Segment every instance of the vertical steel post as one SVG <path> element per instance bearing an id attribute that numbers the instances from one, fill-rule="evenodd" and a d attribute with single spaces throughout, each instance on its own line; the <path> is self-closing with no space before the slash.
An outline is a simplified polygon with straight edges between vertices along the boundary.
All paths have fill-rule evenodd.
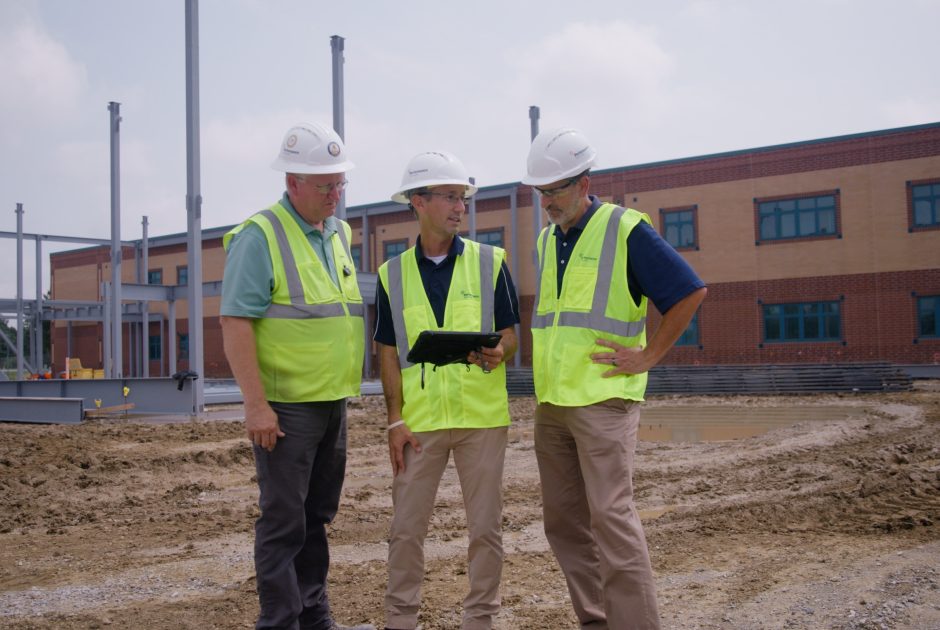
<path id="1" fill-rule="evenodd" d="M 112 354 L 111 344 L 112 338 L 111 332 L 112 328 L 112 311 L 110 307 L 110 297 L 111 293 L 110 289 L 111 283 L 106 281 L 102 283 L 102 307 L 103 319 L 102 323 L 103 327 L 102 342 L 102 360 L 105 367 L 105 374 L 106 378 L 112 378 L 111 373 L 108 368 Z"/>
<path id="2" fill-rule="evenodd" d="M 145 300 L 141 302 L 140 310 L 141 316 L 141 338 L 142 374 L 143 378 L 149 378 L 149 365 L 150 361 L 149 346 L 149 301 Z M 142 222 L 141 256 L 139 268 L 139 277 L 138 282 L 142 284 L 149 284 L 149 250 L 148 227 L 148 217 L 143 215 Z"/>
<path id="3" fill-rule="evenodd" d="M 344 38 L 334 34 L 331 38 L 332 66 L 332 95 L 333 117 L 333 128 L 345 143 L 344 120 L 344 81 L 343 70 L 344 58 L 343 54 L 344 46 Z M 336 209 L 336 216 L 341 219 L 346 219 L 345 190 L 341 195 L 339 203 Z"/>
<path id="4" fill-rule="evenodd" d="M 105 356 L 105 370 L 107 378 L 123 378 L 122 327 L 121 297 L 122 273 L 122 250 L 120 230 L 120 121 L 120 103 L 110 102 L 108 107 L 110 114 L 110 165 L 111 187 L 111 286 L 110 290 L 111 334 L 110 355 Z"/>
<path id="5" fill-rule="evenodd" d="M 167 333 L 168 361 L 168 372 L 170 376 L 178 371 L 177 358 L 177 345 L 176 322 L 176 300 L 170 300 L 168 306 L 168 329 Z"/>
<path id="6" fill-rule="evenodd" d="M 517 189 L 514 187 L 510 194 L 511 224 L 512 231 L 510 244 L 511 268 L 511 273 L 514 280 L 517 302 L 519 299 L 519 281 L 518 228 Z M 514 367 L 521 367 L 521 328 L 520 324 L 515 324 L 515 330 L 519 346 L 514 356 Z"/>
<path id="7" fill-rule="evenodd" d="M 198 0 L 186 0 L 186 67 L 187 195 L 188 277 L 188 318 L 189 369 L 198 373 L 199 378 L 192 382 L 193 400 L 193 414 L 201 414 L 204 410 L 203 311 L 202 236 L 201 229 L 200 146 L 199 105 L 199 65 Z"/>
<path id="8" fill-rule="evenodd" d="M 17 380 L 23 380 L 24 364 L 24 323 L 23 298 L 23 203 L 16 203 L 17 237 L 17 328 L 16 351 Z"/>
<path id="9" fill-rule="evenodd" d="M 43 320 L 43 298 L 42 291 L 43 287 L 42 276 L 42 260 L 41 237 L 36 234 L 35 239 L 35 285 L 36 289 L 35 312 L 33 315 L 34 328 L 32 332 L 33 343 L 32 347 L 33 363 L 37 371 L 41 372 L 45 364 L 43 350 L 44 345 Z"/>
<path id="10" fill-rule="evenodd" d="M 533 186 L 531 190 L 534 221 L 533 260 L 536 265 L 538 265 L 537 252 L 535 244 L 542 229 L 542 214 L 540 204 L 540 196 Z M 538 106 L 530 106 L 529 110 L 530 126 L 530 140 L 534 140 L 539 131 L 539 126 L 540 110 Z"/>
<path id="11" fill-rule="evenodd" d="M 372 323 L 372 315 L 368 303 L 364 299 L 364 328 L 365 342 L 364 373 L 367 378 L 371 378 L 372 372 L 372 339 L 371 335 Z M 360 271 L 367 274 L 370 270 L 369 242 L 369 225 L 368 210 L 364 208 L 362 211 L 362 236 L 360 246 Z"/>

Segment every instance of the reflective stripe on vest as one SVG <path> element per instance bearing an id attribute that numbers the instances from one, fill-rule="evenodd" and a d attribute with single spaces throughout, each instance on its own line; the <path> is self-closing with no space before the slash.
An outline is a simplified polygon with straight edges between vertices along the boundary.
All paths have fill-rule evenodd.
<path id="1" fill-rule="evenodd" d="M 303 284 L 300 279 L 294 255 L 283 226 L 275 213 L 269 208 L 258 213 L 268 219 L 275 234 L 287 281 L 290 305 L 276 304 L 272 303 L 265 313 L 265 317 L 272 318 L 297 319 L 335 317 L 344 316 L 345 312 L 342 303 L 321 304 L 313 305 L 305 303 Z M 350 249 L 344 229 L 340 226 L 337 235 L 348 257 L 352 259 Z M 364 317 L 364 308 L 362 304 L 347 304 L 350 316 Z"/>
<path id="2" fill-rule="evenodd" d="M 423 367 L 406 361 L 407 350 L 424 329 L 438 330 L 493 332 L 494 325 L 495 287 L 505 252 L 500 248 L 465 240 L 464 252 L 456 257 L 445 307 L 443 325 L 439 326 L 424 285 L 414 247 L 383 264 L 378 271 L 383 287 L 387 287 L 401 372 L 402 402 L 402 416 L 410 430 L 416 433 L 449 429 L 482 429 L 506 426 L 510 423 L 506 385 L 506 367 L 503 361 L 486 374 L 477 366 L 452 364 L 436 367 L 423 379 Z"/>
<path id="3" fill-rule="evenodd" d="M 404 318 L 404 302 L 402 256 L 397 256 L 388 262 L 388 285 L 387 290 L 395 333 L 400 367 L 404 369 L 414 364 L 407 361 L 407 355 L 410 348 Z M 479 262 L 481 283 L 481 332 L 486 333 L 492 331 L 493 325 L 494 295 L 492 291 L 482 290 L 487 285 L 483 282 L 493 277 L 495 252 L 492 246 L 485 244 L 479 244 Z"/>
<path id="4" fill-rule="evenodd" d="M 598 276 L 590 312 L 582 313 L 563 311 L 558 313 L 557 326 L 569 326 L 592 329 L 625 337 L 633 337 L 639 335 L 645 328 L 646 318 L 629 322 L 607 317 L 605 313 L 611 286 L 620 220 L 626 211 L 620 207 L 616 207 L 611 213 L 606 228 L 598 268 Z M 555 319 L 556 313 L 537 314 L 541 291 L 541 282 L 546 257 L 545 252 L 552 227 L 550 226 L 543 231 L 541 253 L 536 278 L 536 291 L 531 328 L 536 329 L 544 329 L 552 326 Z"/>
<path id="5" fill-rule="evenodd" d="M 340 276 L 334 281 L 310 243 L 300 224 L 284 206 L 278 203 L 267 210 L 257 213 L 225 235 L 223 243 L 227 250 L 232 237 L 251 222 L 263 231 L 274 279 L 271 303 L 263 316 L 252 319 L 259 373 L 268 401 L 291 402 L 333 401 L 360 394 L 365 334 L 362 314 L 364 310 L 355 272 Z M 333 263 L 337 269 L 351 264 L 348 246 L 350 226 L 339 220 L 338 240 L 332 248 Z"/>
<path id="6" fill-rule="evenodd" d="M 601 205 L 588 223 L 567 259 L 561 290 L 558 292 L 556 236 L 551 225 L 540 234 L 536 297 L 533 318 L 533 377 L 538 402 L 564 406 L 586 406 L 610 399 L 643 400 L 648 374 L 606 376 L 610 364 L 595 363 L 590 354 L 607 350 L 597 342 L 603 339 L 628 347 L 645 346 L 646 296 L 636 305 L 630 294 L 626 271 L 629 258 L 628 237 L 640 221 L 649 222 L 647 215 L 607 203 Z"/>

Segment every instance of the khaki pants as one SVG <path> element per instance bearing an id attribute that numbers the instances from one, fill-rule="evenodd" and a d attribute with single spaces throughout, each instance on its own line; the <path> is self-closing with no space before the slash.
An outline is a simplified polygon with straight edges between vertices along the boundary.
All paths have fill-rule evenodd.
<path id="1" fill-rule="evenodd" d="M 468 561 L 469 593 L 465 596 L 462 629 L 467 630 L 489 630 L 500 607 L 499 587 L 503 558 L 501 531 L 502 477 L 507 435 L 507 428 L 447 430 L 415 433 L 423 448 L 419 454 L 407 446 L 405 452 L 405 472 L 397 474 L 393 482 L 394 511 L 389 534 L 388 583 L 385 600 L 386 624 L 389 628 L 410 629 L 416 627 L 424 570 L 424 543 L 440 480 L 452 451 L 463 497 L 469 534 Z"/>
<path id="2" fill-rule="evenodd" d="M 636 402 L 612 399 L 585 407 L 563 407 L 540 403 L 536 411 L 535 444 L 542 488 L 545 534 L 566 578 L 575 613 L 583 628 L 608 628 L 615 630 L 660 628 L 653 576 L 645 537 L 633 499 L 632 477 L 640 409 Z"/>

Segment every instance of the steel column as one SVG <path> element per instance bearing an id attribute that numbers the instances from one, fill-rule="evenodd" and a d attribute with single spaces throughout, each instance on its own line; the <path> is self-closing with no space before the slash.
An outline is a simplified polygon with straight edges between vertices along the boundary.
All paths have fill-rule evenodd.
<path id="1" fill-rule="evenodd" d="M 108 378 L 123 378 L 121 290 L 122 278 L 122 248 L 120 234 L 120 124 L 120 103 L 110 102 L 108 107 L 110 114 L 110 164 L 111 186 L 111 263 L 112 267 L 110 295 L 111 301 L 111 353 L 105 357 L 105 373 Z"/>
<path id="2" fill-rule="evenodd" d="M 534 265 L 538 266 L 537 250 L 535 244 L 543 227 L 542 222 L 542 214 L 540 204 L 540 195 L 534 187 L 531 187 L 533 214 L 534 235 L 532 252 Z M 530 140 L 534 140 L 539 132 L 539 126 L 540 110 L 538 106 L 530 106 L 529 110 L 530 128 Z"/>
<path id="3" fill-rule="evenodd" d="M 199 53 L 198 0 L 186 0 L 186 86 L 187 188 L 188 288 L 188 345 L 189 369 L 198 373 L 200 378 L 192 382 L 194 414 L 201 414 L 204 410 L 203 313 L 203 291 L 201 209 L 200 156 L 199 89 Z"/>
<path id="4" fill-rule="evenodd" d="M 344 38 L 334 34 L 331 38 L 332 66 L 332 95 L 333 117 L 333 128 L 345 143 L 344 120 L 344 81 L 343 70 L 344 58 L 343 54 L 344 46 Z M 345 220 L 346 216 L 345 191 L 342 192 L 336 210 L 336 217 Z"/>
<path id="5" fill-rule="evenodd" d="M 145 379 L 149 377 L 149 365 L 150 361 L 149 346 L 149 301 L 142 301 L 140 304 L 142 334 L 141 354 L 142 358 L 142 375 Z M 149 284 L 149 258 L 148 217 L 143 215 L 142 222 L 142 236 L 141 257 L 138 276 L 138 282 L 142 284 Z"/>
<path id="6" fill-rule="evenodd" d="M 24 329 L 23 294 L 23 203 L 16 203 L 17 225 L 17 331 L 16 350 L 17 380 L 23 380 L 24 356 Z"/>

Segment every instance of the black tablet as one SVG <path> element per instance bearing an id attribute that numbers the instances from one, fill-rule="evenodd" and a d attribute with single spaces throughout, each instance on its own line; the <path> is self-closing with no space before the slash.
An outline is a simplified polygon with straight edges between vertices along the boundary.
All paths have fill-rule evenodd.
<path id="1" fill-rule="evenodd" d="M 466 358 L 469 353 L 482 347 L 495 347 L 501 339 L 501 335 L 495 332 L 489 333 L 442 331 L 436 331 L 426 330 L 421 332 L 418 338 L 406 357 L 408 361 L 414 364 L 421 363 L 429 363 L 439 366 L 455 363 L 467 363 Z"/>

